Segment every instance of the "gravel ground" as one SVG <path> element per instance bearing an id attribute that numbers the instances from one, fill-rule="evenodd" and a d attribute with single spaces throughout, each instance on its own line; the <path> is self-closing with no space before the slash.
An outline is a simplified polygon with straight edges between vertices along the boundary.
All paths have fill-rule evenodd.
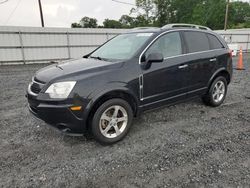
<path id="1" fill-rule="evenodd" d="M 24 96 L 28 84 L 35 71 L 45 65 L 11 66 L 0 66 L 0 128 L 0 187 L 250 187 L 250 61 L 245 61 L 246 71 L 234 71 L 234 78 L 229 88 L 228 95 L 224 104 L 217 108 L 205 107 L 200 100 L 196 100 L 146 113 L 135 119 L 129 134 L 123 141 L 111 146 L 103 146 L 90 139 L 83 137 L 72 137 L 64 135 L 36 119 L 28 112 L 26 100 Z"/>

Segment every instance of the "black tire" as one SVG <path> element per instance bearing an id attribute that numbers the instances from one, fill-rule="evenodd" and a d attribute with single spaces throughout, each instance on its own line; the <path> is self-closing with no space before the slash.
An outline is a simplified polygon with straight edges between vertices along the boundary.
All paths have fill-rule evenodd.
<path id="1" fill-rule="evenodd" d="M 218 76 L 212 83 L 210 86 L 208 91 L 206 95 L 202 97 L 203 102 L 207 105 L 209 106 L 216 107 L 221 105 L 224 101 L 226 97 L 227 91 L 227 82 L 226 78 L 222 76 Z M 213 96 L 213 94 L 216 84 L 220 83 L 223 82 L 225 87 L 223 88 L 225 88 L 223 97 L 218 101 L 215 100 Z"/>
<path id="2" fill-rule="evenodd" d="M 91 131 L 93 136 L 95 140 L 102 144 L 107 145 L 115 143 L 123 139 L 127 134 L 131 126 L 133 118 L 133 111 L 129 103 L 122 99 L 116 98 L 118 99 L 112 99 L 105 102 L 101 105 L 99 107 L 96 111 L 93 117 L 92 122 Z M 121 134 L 113 138 L 109 138 L 103 135 L 103 134 L 101 131 L 100 124 L 101 118 L 104 112 L 110 108 L 112 109 L 113 106 L 119 106 L 123 108 L 123 110 L 125 110 L 127 114 L 127 123 L 124 130 L 123 130 Z M 112 128 L 112 130 L 116 132 L 114 128 Z M 119 113 L 122 113 L 120 110 Z M 108 123 L 107 128 L 109 124 L 110 123 Z M 118 125 L 118 123 L 115 124 Z"/>

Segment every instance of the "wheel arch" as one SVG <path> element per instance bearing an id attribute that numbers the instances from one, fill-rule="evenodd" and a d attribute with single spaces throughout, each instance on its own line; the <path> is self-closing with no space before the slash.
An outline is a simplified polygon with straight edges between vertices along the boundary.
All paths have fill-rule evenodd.
<path id="1" fill-rule="evenodd" d="M 231 76 L 229 72 L 224 68 L 220 68 L 222 69 L 217 70 L 213 75 L 209 81 L 208 85 L 208 89 L 210 87 L 213 82 L 218 76 L 222 76 L 225 77 L 226 81 L 227 79 L 227 83 L 228 85 L 231 81 Z"/>
<path id="2" fill-rule="evenodd" d="M 115 90 L 106 91 L 94 97 L 89 105 L 87 114 L 85 115 L 86 119 L 87 127 L 91 124 L 91 121 L 95 112 L 99 106 L 105 102 L 110 99 L 117 98 L 123 99 L 129 103 L 133 111 L 133 115 L 136 116 L 137 116 L 138 106 L 138 100 L 135 95 L 128 90 L 122 89 L 113 89 Z"/>

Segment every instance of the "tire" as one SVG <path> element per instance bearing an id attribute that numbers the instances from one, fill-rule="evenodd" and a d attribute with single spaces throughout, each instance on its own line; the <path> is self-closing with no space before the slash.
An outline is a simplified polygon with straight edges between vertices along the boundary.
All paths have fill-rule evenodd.
<path id="1" fill-rule="evenodd" d="M 219 76 L 213 81 L 209 88 L 208 93 L 204 96 L 202 98 L 203 101 L 206 105 L 214 107 L 220 106 L 224 101 L 227 93 L 227 82 L 225 77 L 221 76 Z M 218 91 L 218 88 L 222 88 L 220 89 Z"/>
<path id="2" fill-rule="evenodd" d="M 127 134 L 131 126 L 133 118 L 133 111 L 129 103 L 122 99 L 112 99 L 105 102 L 101 105 L 99 107 L 96 111 L 93 117 L 92 122 L 91 131 L 93 136 L 95 140 L 102 144 L 108 145 L 111 144 L 115 143 L 123 139 Z"/>

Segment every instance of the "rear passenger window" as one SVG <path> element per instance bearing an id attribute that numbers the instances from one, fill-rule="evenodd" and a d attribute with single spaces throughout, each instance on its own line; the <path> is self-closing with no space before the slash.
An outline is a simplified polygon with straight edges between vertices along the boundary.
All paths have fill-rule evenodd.
<path id="1" fill-rule="evenodd" d="M 216 38 L 218 37 L 213 36 L 215 35 L 207 34 L 208 37 L 210 42 L 211 48 L 212 49 L 220 49 L 225 47 L 221 44 L 221 42 Z"/>
<path id="2" fill-rule="evenodd" d="M 192 31 L 185 31 L 184 33 L 186 42 L 187 44 L 189 54 L 190 53 L 202 51 L 206 51 L 211 49 L 210 48 L 208 38 L 205 33 Z"/>

